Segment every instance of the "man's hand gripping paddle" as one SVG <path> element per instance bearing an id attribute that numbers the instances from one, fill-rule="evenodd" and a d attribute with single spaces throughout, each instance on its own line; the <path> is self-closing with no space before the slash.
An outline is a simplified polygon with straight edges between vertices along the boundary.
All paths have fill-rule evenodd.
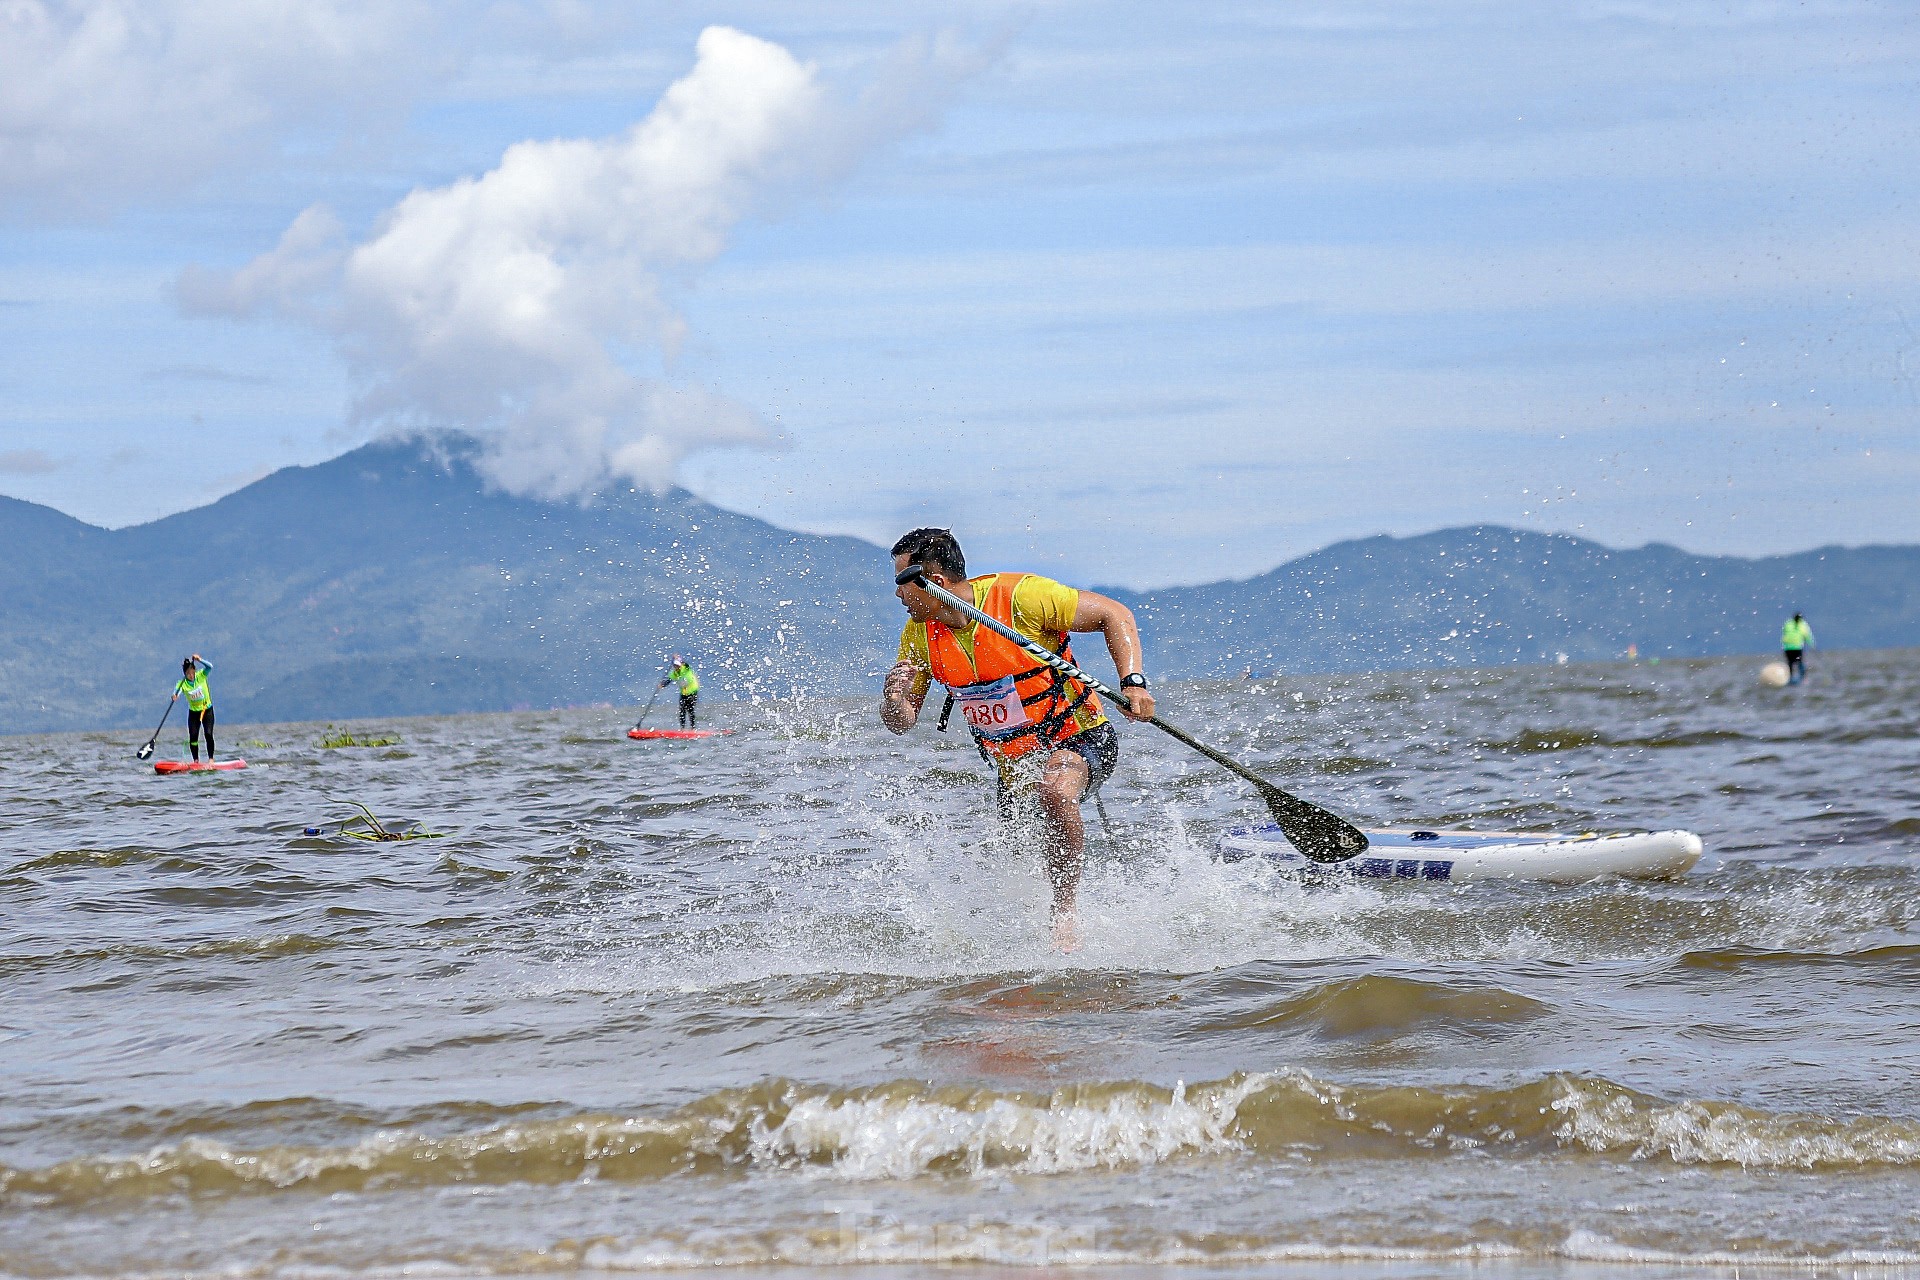
<path id="1" fill-rule="evenodd" d="M 148 741 L 136 751 L 136 759 L 143 761 L 147 759 L 154 753 L 157 739 L 166 721 L 177 698 L 170 698 L 161 721 Z"/>
<path id="2" fill-rule="evenodd" d="M 1286 792 L 1215 749 L 1203 743 L 1155 715 L 1148 722 L 1256 787 L 1285 837 L 1309 860 L 1324 863 L 1341 861 L 1364 852 L 1370 844 L 1365 834 L 1343 818 Z M 896 575 L 897 584 L 911 583 L 1022 648 L 1025 652 L 1062 674 L 1085 683 L 1097 693 L 1123 705 L 1131 705 L 1121 693 L 1112 690 L 1054 652 L 1028 638 L 927 579 L 921 566 L 910 566 Z"/>

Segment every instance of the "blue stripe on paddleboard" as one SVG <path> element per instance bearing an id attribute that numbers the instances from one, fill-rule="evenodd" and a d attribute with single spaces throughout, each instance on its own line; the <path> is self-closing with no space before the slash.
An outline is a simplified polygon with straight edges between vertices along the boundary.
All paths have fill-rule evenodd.
<path id="1" fill-rule="evenodd" d="M 1360 878 L 1442 881 L 1450 879 L 1454 863 L 1449 860 L 1363 858 L 1347 863 L 1317 864 L 1303 864 L 1316 871 L 1331 874 L 1344 874 Z"/>

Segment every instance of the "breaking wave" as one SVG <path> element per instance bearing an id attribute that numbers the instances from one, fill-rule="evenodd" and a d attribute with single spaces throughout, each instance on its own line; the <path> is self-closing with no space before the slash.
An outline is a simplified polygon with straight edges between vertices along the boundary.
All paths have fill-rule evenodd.
<path id="1" fill-rule="evenodd" d="M 853 1089 L 779 1081 L 719 1092 L 662 1115 L 589 1115 L 507 1121 L 457 1134 L 429 1134 L 397 1126 L 348 1145 L 239 1148 L 197 1137 L 135 1155 L 90 1155 L 35 1169 L 0 1166 L 0 1202 L 74 1203 L 179 1194 L 210 1196 L 302 1190 L 328 1194 L 470 1184 L 555 1183 L 587 1178 L 633 1182 L 682 1174 L 776 1171 L 854 1182 L 922 1178 L 977 1178 L 1004 1171 L 1038 1175 L 1144 1167 L 1172 1160 L 1216 1156 L 1292 1161 L 1441 1157 L 1467 1151 L 1510 1157 L 1556 1155 L 1784 1170 L 1846 1170 L 1920 1166 L 1920 1120 L 1771 1113 L 1724 1102 L 1656 1099 L 1601 1078 L 1556 1074 L 1509 1088 L 1348 1086 L 1289 1072 L 1242 1074 L 1189 1087 L 1120 1082 L 1075 1085 L 1049 1094 L 897 1081 Z"/>

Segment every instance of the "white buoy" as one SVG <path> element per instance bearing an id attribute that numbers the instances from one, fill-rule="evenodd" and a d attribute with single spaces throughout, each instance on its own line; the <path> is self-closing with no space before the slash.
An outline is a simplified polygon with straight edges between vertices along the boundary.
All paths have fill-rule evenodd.
<path id="1" fill-rule="evenodd" d="M 1790 676 L 1788 666 L 1783 661 L 1776 661 L 1765 664 L 1760 670 L 1759 675 L 1760 683 L 1765 686 L 1779 688 L 1788 685 Z"/>

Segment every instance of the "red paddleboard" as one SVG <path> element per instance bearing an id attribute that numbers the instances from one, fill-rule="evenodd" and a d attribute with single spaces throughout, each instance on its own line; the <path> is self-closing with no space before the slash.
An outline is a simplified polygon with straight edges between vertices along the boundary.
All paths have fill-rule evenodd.
<path id="1" fill-rule="evenodd" d="M 634 728 L 627 730 L 627 736 L 632 739 L 644 740 L 661 739 L 699 739 L 729 735 L 733 730 L 717 730 L 655 729 Z"/>
<path id="2" fill-rule="evenodd" d="M 240 770 L 249 767 L 243 759 L 214 762 L 182 761 L 156 761 L 153 766 L 156 773 L 161 774 Z"/>

